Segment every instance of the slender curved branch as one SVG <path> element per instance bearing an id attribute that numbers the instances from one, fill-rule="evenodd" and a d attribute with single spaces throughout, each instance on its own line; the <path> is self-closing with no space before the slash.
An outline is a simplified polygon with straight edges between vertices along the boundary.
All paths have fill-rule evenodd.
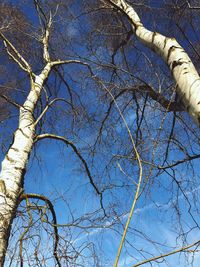
<path id="1" fill-rule="evenodd" d="M 196 6 L 191 6 L 191 3 L 190 5 L 189 1 L 186 0 L 186 2 L 188 6 L 189 9 L 194 9 L 199 10 L 200 8 L 200 7 Z"/>
<path id="2" fill-rule="evenodd" d="M 41 113 L 37 119 L 34 124 L 37 125 L 38 123 L 45 114 L 49 108 L 50 107 L 56 102 L 58 101 L 62 101 L 70 105 L 71 107 L 71 103 L 69 103 L 66 99 L 62 98 L 56 98 L 54 99 L 48 103 L 47 104 L 46 106 Z"/>
<path id="3" fill-rule="evenodd" d="M 200 158 L 200 154 L 196 154 L 198 155 L 190 156 L 189 156 L 186 158 L 178 161 L 173 164 L 165 166 L 158 166 L 157 165 L 158 169 L 163 170 L 171 168 L 183 163 L 196 159 Z"/>
<path id="4" fill-rule="evenodd" d="M 109 105 L 108 109 L 104 118 L 102 121 L 97 139 L 96 138 L 95 145 L 97 143 L 102 133 L 105 122 L 107 119 L 111 111 L 111 109 L 114 103 L 114 99 L 115 100 L 125 93 L 138 92 L 147 93 L 151 98 L 152 99 L 157 102 L 164 108 L 169 112 L 173 112 L 184 111 L 185 109 L 181 102 L 180 104 L 176 101 L 173 102 L 167 99 L 162 95 L 161 94 L 156 92 L 152 87 L 147 84 L 143 85 L 134 86 L 130 88 L 126 88 L 120 91 L 111 101 Z"/>
<path id="5" fill-rule="evenodd" d="M 155 261 L 159 259 L 164 258 L 177 253 L 179 252 L 183 252 L 188 249 L 194 246 L 198 246 L 200 242 L 200 240 L 197 241 L 189 245 L 173 251 L 169 252 L 168 253 L 159 255 L 159 256 L 148 259 L 141 262 L 132 266 L 133 267 L 137 267 L 150 262 Z"/>
<path id="6" fill-rule="evenodd" d="M 180 104 L 176 101 L 173 102 L 167 99 L 162 95 L 161 94 L 156 92 L 151 86 L 147 85 L 140 85 L 142 86 L 138 86 L 138 89 L 136 88 L 137 91 L 142 92 L 148 93 L 149 96 L 154 100 L 159 103 L 162 107 L 166 109 L 167 111 L 172 112 L 184 111 L 185 109 L 181 102 Z"/>
<path id="7" fill-rule="evenodd" d="M 54 68 L 54 70 L 66 87 L 69 95 L 72 109 L 76 109 L 74 107 L 73 101 L 73 98 L 71 88 L 68 83 L 64 78 L 63 74 L 60 73 L 59 68 Z"/>
<path id="8" fill-rule="evenodd" d="M 125 39 L 120 42 L 114 50 L 113 54 L 112 55 L 112 64 L 114 64 L 114 61 L 116 60 L 114 60 L 118 50 L 122 47 L 126 46 L 130 39 L 133 34 L 133 30 L 131 30 L 133 29 L 129 30 Z"/>
<path id="9" fill-rule="evenodd" d="M 128 133 L 129 137 L 131 141 L 132 146 L 135 153 L 139 168 L 139 175 L 135 194 L 132 202 L 130 211 L 128 217 L 119 246 L 115 260 L 114 265 L 114 267 L 117 267 L 121 253 L 126 237 L 127 233 L 136 205 L 138 199 L 140 195 L 139 196 L 142 181 L 143 173 L 143 171 L 141 159 L 134 140 L 131 132 L 129 127 L 117 102 L 114 96 L 113 95 L 105 85 L 105 84 L 102 83 L 100 79 L 98 79 L 98 81 L 111 97 L 116 107 L 125 126 Z"/>
<path id="10" fill-rule="evenodd" d="M 20 105 L 16 102 L 11 99 L 5 95 L 4 94 L 0 94 L 0 97 L 7 101 L 9 103 L 18 108 L 21 108 L 21 105 Z"/>
<path id="11" fill-rule="evenodd" d="M 43 195 L 27 193 L 28 194 L 21 194 L 19 200 L 21 202 L 30 198 L 35 199 L 41 200 L 45 202 L 48 206 L 48 207 L 51 212 L 53 221 L 53 225 L 52 225 L 54 229 L 55 238 L 54 249 L 54 256 L 59 267 L 61 267 L 61 264 L 58 257 L 57 250 L 58 245 L 59 241 L 59 237 L 58 230 L 56 224 L 57 226 L 57 220 L 56 215 L 53 204 L 52 203 L 48 198 Z"/>
<path id="12" fill-rule="evenodd" d="M 79 60 L 72 60 L 68 59 L 70 60 L 60 60 L 52 61 L 51 64 L 52 67 L 61 65 L 66 64 L 79 64 L 84 66 L 87 67 L 90 72 L 92 76 L 95 76 L 90 65 L 86 62 Z"/>
<path id="13" fill-rule="evenodd" d="M 25 229 L 21 235 L 19 239 L 20 246 L 19 250 L 20 262 L 20 266 L 22 267 L 24 266 L 23 261 L 23 241 L 25 236 L 28 232 L 32 224 L 33 220 L 32 214 L 31 213 L 29 209 L 28 210 L 29 203 L 28 198 L 23 199 L 26 200 L 26 209 L 29 217 L 29 221 L 27 227 L 26 225 Z"/>
<path id="14" fill-rule="evenodd" d="M 30 74 L 32 71 L 30 65 L 28 63 L 23 57 L 20 53 L 13 45 L 5 36 L 2 32 L 0 32 L 0 36 L 2 39 L 6 48 L 7 52 L 12 58 L 22 69 Z M 15 55 L 15 56 L 9 51 L 9 47 L 10 49 Z M 17 57 L 17 58 L 15 57 L 16 55 Z"/>
<path id="15" fill-rule="evenodd" d="M 82 162 L 84 166 L 88 177 L 90 182 L 93 187 L 95 191 L 100 197 L 100 203 L 101 207 L 104 212 L 105 217 L 106 215 L 105 210 L 103 206 L 103 198 L 102 193 L 98 188 L 95 183 L 89 169 L 88 165 L 86 161 L 83 157 L 80 152 L 77 148 L 74 143 L 61 136 L 56 135 L 52 134 L 43 134 L 36 136 L 36 137 L 34 142 L 38 142 L 40 140 L 49 138 L 52 139 L 59 140 L 65 143 L 65 144 L 70 146 L 78 157 Z"/>

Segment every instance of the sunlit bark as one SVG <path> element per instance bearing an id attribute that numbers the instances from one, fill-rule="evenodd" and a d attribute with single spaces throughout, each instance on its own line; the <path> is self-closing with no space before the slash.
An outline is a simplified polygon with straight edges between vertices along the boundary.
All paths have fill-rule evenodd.
<path id="1" fill-rule="evenodd" d="M 186 109 L 198 125 L 200 125 L 200 77 L 191 60 L 185 51 L 176 40 L 177 39 L 166 37 L 159 33 L 151 31 L 145 28 L 136 12 L 133 7 L 129 5 L 126 1 L 122 0 L 108 0 L 112 5 L 123 12 L 129 19 L 132 25 L 134 31 L 137 37 L 146 45 L 163 58 L 169 67 L 172 73 L 177 86 L 177 91 L 181 99 L 184 104 Z"/>
<path id="2" fill-rule="evenodd" d="M 23 105 L 20 109 L 19 120 L 19 125 L 13 136 L 13 142 L 10 147 L 2 163 L 2 167 L 0 175 L 0 266 L 3 266 L 6 250 L 7 248 L 10 230 L 15 215 L 18 202 L 19 196 L 22 192 L 23 188 L 23 180 L 26 168 L 26 164 L 28 160 L 33 145 L 33 141 L 35 133 L 35 123 L 33 115 L 34 110 L 37 102 L 40 96 L 43 85 L 47 78 L 51 69 L 51 64 L 48 63 L 43 70 L 40 75 L 34 77 L 34 81 L 31 82 L 31 89 L 28 95 L 26 100 Z"/>

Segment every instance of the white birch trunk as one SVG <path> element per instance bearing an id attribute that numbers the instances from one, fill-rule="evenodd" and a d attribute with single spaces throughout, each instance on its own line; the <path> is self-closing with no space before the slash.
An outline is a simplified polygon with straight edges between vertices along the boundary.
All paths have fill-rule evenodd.
<path id="1" fill-rule="evenodd" d="M 128 17 L 131 22 L 133 28 L 136 35 L 141 41 L 155 52 L 162 57 L 169 67 L 172 73 L 177 86 L 177 92 L 185 106 L 185 108 L 189 113 L 197 124 L 200 127 L 200 78 L 198 73 L 186 52 L 174 38 L 165 37 L 159 33 L 147 30 L 141 22 L 139 17 L 133 7 L 128 4 L 123 0 L 109 0 L 110 3 L 122 11 Z"/>
<path id="2" fill-rule="evenodd" d="M 0 266 L 3 266 L 5 258 L 11 226 L 16 213 L 16 207 L 17 209 L 19 195 L 23 189 L 23 180 L 26 168 L 26 164 L 32 149 L 33 144 L 33 140 L 35 133 L 35 128 L 34 119 L 33 115 L 36 104 L 40 96 L 43 85 L 48 76 L 51 69 L 51 65 L 52 64 L 48 63 L 43 70 L 40 75 L 36 76 L 34 82 L 32 82 L 31 89 L 28 95 L 26 100 L 23 105 L 20 109 L 19 120 L 19 126 L 15 132 L 13 138 L 13 142 L 8 151 L 2 163 L 2 168 L 0 174 Z"/>

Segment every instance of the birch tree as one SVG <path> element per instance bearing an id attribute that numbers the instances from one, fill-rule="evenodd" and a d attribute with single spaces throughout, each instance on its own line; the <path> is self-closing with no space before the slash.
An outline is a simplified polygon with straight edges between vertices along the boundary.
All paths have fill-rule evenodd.
<path id="1" fill-rule="evenodd" d="M 12 88 L 12 92 L 1 91 L 1 96 L 10 109 L 11 114 L 6 126 L 5 116 L 0 130 L 6 131 L 2 144 L 3 161 L 0 176 L 0 265 L 56 266 L 117 266 L 121 265 L 138 266 L 151 263 L 169 265 L 168 258 L 178 255 L 188 255 L 185 259 L 180 256 L 181 260 L 190 264 L 198 251 L 199 241 L 196 237 L 199 232 L 198 213 L 199 215 L 198 198 L 199 175 L 196 170 L 195 160 L 199 160 L 199 97 L 197 88 L 199 76 L 192 62 L 197 58 L 198 51 L 192 55 L 193 45 L 190 58 L 176 40 L 146 29 L 142 22 L 153 17 L 158 10 L 144 1 L 130 4 L 123 0 L 93 1 L 23 1 L 23 5 L 4 5 L 0 32 L 2 53 L 1 61 L 12 75 L 2 74 L 2 88 Z M 165 21 L 171 21 L 167 12 L 176 12 L 190 22 L 193 30 L 193 23 L 198 23 L 198 13 L 193 13 L 190 5 L 186 2 L 184 6 L 165 5 L 159 9 L 160 15 L 166 14 Z M 44 178 L 49 187 L 46 193 L 41 177 L 37 181 L 36 163 L 46 172 L 41 158 L 51 156 L 53 160 L 48 159 L 47 167 L 51 172 Z M 179 33 L 183 41 L 188 40 L 187 31 L 181 31 L 180 17 L 174 19 L 179 26 Z M 163 58 L 168 68 L 159 61 L 155 64 L 155 58 Z M 55 152 L 57 142 L 61 147 L 59 157 Z M 188 111 L 198 126 L 187 117 Z M 156 20 L 150 25 L 155 27 L 160 25 Z M 158 224 L 159 220 L 166 223 L 163 228 Z M 151 232 L 155 226 L 160 230 L 158 236 L 157 231 Z M 62 164 L 68 166 L 63 175 Z M 170 244 L 167 236 L 173 232 Z M 36 178 L 38 188 L 33 184 Z M 54 191 L 50 192 L 52 182 Z M 12 122 L 16 127 L 14 133 Z M 140 18 L 136 10 L 142 14 Z M 173 27 L 169 32 L 173 35 Z M 189 43 L 193 42 L 189 35 Z M 154 51 L 150 55 L 149 48 Z M 193 35 L 198 35 L 195 29 Z"/>
<path id="2" fill-rule="evenodd" d="M 115 7 L 124 13 L 129 19 L 135 33 L 138 38 L 146 45 L 162 57 L 169 67 L 172 73 L 174 78 L 177 85 L 177 91 L 181 98 L 185 106 L 185 108 L 190 114 L 199 126 L 199 116 L 200 112 L 199 105 L 200 107 L 199 90 L 199 75 L 192 62 L 186 52 L 174 38 L 166 37 L 159 33 L 150 31 L 144 26 L 134 8 L 125 1 L 124 0 L 116 1 L 111 0 L 110 3 Z"/>
<path id="3" fill-rule="evenodd" d="M 199 75 L 192 61 L 186 52 L 183 48 L 177 41 L 175 38 L 168 37 L 161 34 L 155 31 L 154 32 L 147 29 L 142 22 L 139 16 L 133 7 L 127 1 L 121 0 L 109 0 L 108 2 L 117 10 L 123 14 L 127 17 L 136 36 L 141 42 L 155 52 L 158 56 L 162 57 L 165 62 L 168 66 L 172 74 L 176 84 L 176 90 L 181 100 L 184 105 L 185 111 L 186 109 L 199 127 L 199 115 L 199 107 L 200 103 L 199 98 L 199 82 L 200 80 Z M 127 231 L 127 227 L 129 226 L 130 222 L 130 217 L 127 221 L 122 238 L 115 261 L 114 266 L 118 266 L 119 260 L 120 255 Z M 139 266 L 149 262 L 154 261 L 158 259 L 164 255 L 145 260 L 140 263 L 133 265 L 135 266 Z M 134 202 L 138 197 L 136 192 L 132 207 L 130 213 L 132 217 L 132 210 L 134 207 Z M 188 2 L 185 4 L 192 8 Z M 165 254 L 165 256 L 173 255 L 171 254 Z M 199 241 L 196 242 L 195 245 L 199 244 Z M 182 247 L 181 251 L 185 249 Z M 193 246 L 194 244 L 190 245 Z"/>
<path id="4" fill-rule="evenodd" d="M 0 210 L 1 217 L 0 224 L 0 265 L 3 266 L 9 238 L 12 222 L 16 214 L 16 210 L 23 193 L 24 176 L 26 172 L 26 165 L 31 153 L 36 133 L 36 126 L 48 108 L 48 105 L 36 120 L 34 117 L 34 112 L 38 101 L 41 96 L 41 93 L 45 83 L 54 67 L 64 64 L 70 64 L 74 63 L 88 65 L 75 60 L 52 60 L 49 53 L 49 36 L 53 18 L 51 13 L 46 17 L 41 18 L 41 19 L 45 25 L 41 41 L 43 46 L 43 57 L 44 65 L 39 74 L 35 74 L 30 65 L 18 50 L 7 38 L 1 31 L 0 35 L 7 53 L 14 62 L 25 72 L 26 72 L 29 78 L 30 90 L 23 104 L 19 105 L 13 101 L 10 102 L 19 109 L 19 120 L 18 127 L 13 135 L 13 141 L 10 146 L 2 163 L 0 178 L 0 195 L 1 193 Z M 38 14 L 42 17 L 42 10 L 39 3 L 35 2 L 36 7 L 38 10 Z M 37 140 L 50 137 L 56 138 L 58 137 L 46 135 L 44 136 L 41 135 Z M 78 152 L 75 147 L 66 140 L 62 140 L 72 146 L 77 154 Z M 91 181 L 98 192 L 98 190 L 93 183 L 91 177 Z M 53 104 L 53 100 L 49 105 Z M 80 154 L 79 157 L 83 160 Z M 7 99 L 9 101 L 6 97 L 3 98 Z"/>

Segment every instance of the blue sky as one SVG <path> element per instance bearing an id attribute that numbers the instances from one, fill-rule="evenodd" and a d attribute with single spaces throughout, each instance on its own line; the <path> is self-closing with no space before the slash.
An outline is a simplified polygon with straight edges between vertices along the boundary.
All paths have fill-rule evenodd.
<path id="1" fill-rule="evenodd" d="M 44 194 L 53 199 L 57 195 L 63 195 L 70 200 L 71 208 L 76 216 L 95 209 L 99 206 L 99 202 L 92 189 L 88 184 L 88 178 L 77 170 L 80 166 L 75 156 L 71 153 L 71 149 L 58 144 L 56 147 L 55 141 L 45 141 L 40 145 L 39 152 L 41 162 L 33 164 L 30 169 L 26 179 L 26 188 L 27 192 L 35 192 Z M 171 208 L 177 200 L 176 196 L 171 199 L 160 189 L 156 188 L 152 193 L 153 202 L 148 202 L 144 199 L 139 200 L 138 204 L 133 216 L 131 227 L 136 227 L 137 231 L 141 231 L 151 239 L 158 242 L 162 242 L 165 246 L 160 248 L 156 251 L 159 245 L 154 245 L 138 236 L 137 232 L 128 236 L 128 240 L 132 245 L 136 244 L 145 251 L 148 251 L 147 257 L 153 253 L 156 255 L 170 251 L 174 248 L 176 243 L 178 249 L 182 243 L 176 240 L 176 236 L 173 232 L 177 228 L 175 224 L 170 226 L 171 216 Z M 92 229 L 87 232 L 80 233 L 78 229 L 74 231 L 74 244 L 81 244 L 87 240 L 92 240 L 94 243 L 101 240 L 103 253 L 102 264 L 105 266 L 110 266 L 114 260 L 120 239 L 120 236 L 113 230 L 107 229 L 115 217 L 103 222 L 104 229 Z M 58 200 L 55 205 L 58 216 L 58 223 L 66 223 L 66 219 L 69 215 L 67 210 L 65 204 Z M 133 260 L 133 256 L 123 252 L 118 266 L 132 266 L 136 261 Z M 184 267 L 183 260 L 175 255 L 167 258 L 168 264 Z M 198 230 L 193 230 L 189 235 L 190 242 L 194 242 L 198 234 Z M 188 208 L 182 195 L 178 195 L 179 205 Z M 194 192 L 190 191 L 186 192 L 189 199 L 193 192 L 198 194 L 200 188 L 194 188 Z M 137 260 L 143 260 L 132 247 L 130 250 L 135 256 Z M 167 185 L 167 175 L 164 174 L 158 178 Z M 187 213 L 183 216 L 190 227 L 192 222 Z M 126 213 L 119 218 L 125 224 L 128 214 Z M 197 255 L 194 262 L 194 267 L 198 266 L 200 260 Z M 117 134 L 124 130 L 123 127 L 116 126 Z M 130 194 L 127 200 L 131 202 L 133 195 Z M 151 266 L 158 266 L 156 263 Z M 91 194 L 93 200 L 91 203 Z M 88 190 L 86 195 L 84 192 Z M 69 194 L 69 187 L 71 193 Z M 46 151 L 52 151 L 49 153 Z M 161 220 L 158 220 L 159 216 Z"/>
<path id="2" fill-rule="evenodd" d="M 105 191 L 103 199 L 107 212 L 113 214 L 109 219 L 103 217 L 98 224 L 101 228 L 81 229 L 77 227 L 69 228 L 59 228 L 59 233 L 69 239 L 72 245 L 83 248 L 86 242 L 94 242 L 99 256 L 99 266 L 112 266 L 117 252 L 123 228 L 121 223 L 125 224 L 131 204 L 135 190 L 134 184 L 137 180 L 138 174 L 138 168 L 130 151 L 131 145 L 126 129 L 115 107 L 111 109 L 111 114 L 105 125 L 102 136 L 102 143 L 97 145 L 97 152 L 91 149 L 97 136 L 101 121 L 104 117 L 108 107 L 108 101 L 102 88 L 96 88 L 94 81 L 90 80 L 86 68 L 75 66 L 67 66 L 64 70 L 64 76 L 74 91 L 75 104 L 79 109 L 79 117 L 75 117 L 74 128 L 71 132 L 70 127 L 73 123 L 70 118 L 71 114 L 68 107 L 63 104 L 58 105 L 56 115 L 51 108 L 47 113 L 47 118 L 51 124 L 44 124 L 43 132 L 50 132 L 62 135 L 74 141 L 89 165 L 92 174 L 99 187 L 103 188 L 110 183 L 117 187 Z M 199 163 L 197 159 L 194 163 L 194 171 L 187 165 L 180 165 L 175 168 L 176 178 L 180 183 L 187 198 L 183 197 L 182 192 L 177 190 L 176 183 L 170 176 L 174 173 L 169 169 L 169 173 L 163 172 L 157 175 L 157 171 L 153 171 L 146 188 L 145 194 L 140 197 L 135 210 L 127 237 L 127 241 L 120 257 L 119 267 L 130 267 L 138 261 L 173 250 L 182 246 L 181 233 L 189 231 L 187 235 L 187 243 L 195 242 L 200 230 L 195 227 L 195 221 L 199 222 L 198 206 L 195 211 L 195 200 L 198 200 L 199 188 L 194 181 L 199 179 L 198 175 Z M 59 224 L 70 223 L 73 215 L 75 220 L 86 213 L 97 211 L 100 207 L 99 198 L 90 184 L 83 165 L 74 153 L 70 147 L 56 141 L 43 140 L 37 144 L 28 164 L 25 185 L 26 192 L 44 194 L 53 201 Z M 68 41 L 62 55 L 64 57 L 73 55 L 77 58 L 81 57 L 97 62 L 91 64 L 96 74 L 108 81 L 114 79 L 110 70 L 105 69 L 97 64 L 99 59 L 106 64 L 111 62 L 112 48 L 108 46 L 104 47 L 104 36 L 98 43 L 98 39 L 95 35 L 96 44 L 93 53 L 88 49 L 89 41 L 84 45 L 84 36 L 90 29 L 91 25 L 84 27 L 88 18 L 84 16 L 78 20 L 71 19 L 80 13 L 78 2 L 74 4 L 68 7 L 73 16 L 65 22 L 65 37 Z M 172 123 L 172 113 L 165 114 L 154 108 L 159 106 L 153 101 L 148 100 L 145 112 L 145 119 L 142 123 L 143 139 L 138 146 L 140 150 L 142 159 L 151 161 L 155 152 L 155 165 L 162 163 Z M 171 81 L 170 73 L 162 73 L 166 68 L 157 57 L 137 42 L 133 36 L 131 51 L 127 51 L 127 60 L 131 67 L 132 74 L 141 78 L 156 88 L 164 90 Z M 186 131 L 180 119 L 176 120 L 174 137 L 179 141 L 171 146 L 171 153 L 166 164 L 185 157 L 186 153 L 181 147 L 187 144 L 187 152 L 191 154 L 199 151 L 198 131 L 185 114 L 184 118 L 190 129 Z M 14 117 L 8 122 L 1 123 L 2 143 L 8 148 L 11 138 L 12 131 L 17 127 L 16 111 L 12 110 Z M 126 120 L 134 136 L 137 122 L 136 111 L 136 105 L 133 100 L 124 112 Z M 167 258 L 167 263 L 163 262 L 147 264 L 143 266 L 177 266 L 184 267 L 188 265 L 183 256 L 174 255 Z M 112 90 L 118 90 L 117 86 L 131 86 L 137 84 L 138 80 L 129 74 L 118 71 L 121 78 L 115 77 L 116 87 Z M 41 229 L 40 233 L 44 246 L 44 252 L 52 255 L 52 241 Z M 24 9 L 30 19 L 37 25 L 35 16 L 28 5 Z M 124 58 L 119 52 L 116 57 L 116 63 L 125 68 Z M 88 119 L 84 120 L 84 110 L 75 94 L 80 94 L 81 99 L 87 110 Z M 63 83 L 57 95 L 70 98 Z M 119 107 L 123 108 L 125 103 L 130 100 L 129 96 L 118 100 Z M 200 257 L 196 252 L 193 267 L 200 267 Z M 191 200 L 194 219 L 188 213 L 189 207 L 187 200 Z M 149 166 L 144 164 L 144 181 L 150 170 Z M 131 160 L 125 160 L 115 155 L 131 155 Z M 158 8 L 158 2 L 162 5 L 163 1 L 151 1 L 154 8 Z M 118 163 L 123 168 L 131 179 L 127 179 L 120 169 Z M 138 103 L 142 107 L 146 101 L 138 96 Z M 48 82 L 50 87 L 54 84 L 54 73 Z M 152 18 L 149 11 L 145 19 L 146 24 Z M 85 249 L 82 254 L 86 256 L 91 255 L 90 250 Z M 56 264 L 50 258 L 47 265 L 52 267 Z M 84 262 L 85 267 L 93 266 L 90 260 Z M 93 219 L 103 215 L 102 210 L 99 210 Z M 116 220 L 121 221 L 115 228 L 111 224 Z M 159 126 L 164 124 L 163 131 L 159 134 Z M 17 95 L 16 100 L 21 100 L 25 96 Z M 165 31 L 164 26 L 157 24 L 159 29 Z M 182 220 L 182 225 L 178 224 L 179 214 Z M 30 252 L 35 243 L 29 243 Z M 91 223 L 85 220 L 82 226 Z M 159 146 L 155 146 L 155 140 L 159 141 Z M 20 83 L 28 89 L 27 83 Z M 135 42 L 139 51 L 134 50 Z M 149 68 L 149 71 L 143 70 L 144 66 Z M 23 225 L 27 226 L 27 221 L 23 220 Z M 114 212 L 118 213 L 119 218 L 115 217 Z M 13 229 L 17 229 L 17 220 Z M 61 20 L 54 22 L 59 24 Z M 142 48 L 143 53 L 139 53 Z M 141 115 L 141 110 L 137 112 Z M 19 234 L 22 229 L 18 229 Z M 189 261 L 193 260 L 189 256 Z M 112 229 L 107 228 L 111 225 Z"/>

